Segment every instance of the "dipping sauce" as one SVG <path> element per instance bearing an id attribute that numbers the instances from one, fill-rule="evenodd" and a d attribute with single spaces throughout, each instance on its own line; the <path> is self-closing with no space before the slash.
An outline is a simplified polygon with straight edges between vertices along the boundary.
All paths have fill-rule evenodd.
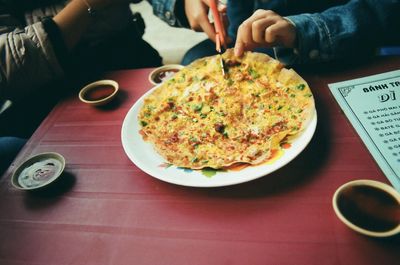
<path id="1" fill-rule="evenodd" d="M 87 100 L 92 101 L 96 101 L 104 99 L 111 95 L 115 90 L 115 89 L 113 86 L 109 85 L 99 85 L 90 89 L 84 94 L 84 98 Z"/>
<path id="2" fill-rule="evenodd" d="M 180 70 L 178 69 L 165 69 L 167 70 L 162 70 L 155 74 L 154 78 L 153 79 L 157 84 L 161 83 L 170 78 L 177 72 Z"/>
<path id="3" fill-rule="evenodd" d="M 400 224 L 400 206 L 397 200 L 393 196 L 386 192 L 374 187 L 365 185 L 346 187 L 338 197 L 337 202 L 338 207 L 344 217 L 349 221 L 355 225 L 366 230 L 377 232 L 383 232 L 392 230 Z"/>
<path id="4" fill-rule="evenodd" d="M 40 186 L 45 183 L 54 178 L 58 176 L 63 166 L 61 162 L 53 158 L 49 158 L 42 161 L 37 162 L 26 168 L 19 174 L 18 178 L 18 182 L 21 187 L 26 188 L 32 188 Z"/>

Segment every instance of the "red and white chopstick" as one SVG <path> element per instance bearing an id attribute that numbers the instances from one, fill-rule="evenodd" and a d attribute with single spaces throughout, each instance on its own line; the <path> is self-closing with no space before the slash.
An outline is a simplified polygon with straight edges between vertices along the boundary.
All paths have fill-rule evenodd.
<path id="1" fill-rule="evenodd" d="M 225 40 L 226 32 L 221 20 L 220 14 L 217 7 L 217 1 L 219 0 L 209 0 L 209 4 L 212 14 L 214 21 L 214 26 L 216 33 L 216 37 L 215 35 L 216 41 L 216 49 L 220 54 L 221 52 L 221 46 L 223 46 L 226 50 L 226 44 Z"/>

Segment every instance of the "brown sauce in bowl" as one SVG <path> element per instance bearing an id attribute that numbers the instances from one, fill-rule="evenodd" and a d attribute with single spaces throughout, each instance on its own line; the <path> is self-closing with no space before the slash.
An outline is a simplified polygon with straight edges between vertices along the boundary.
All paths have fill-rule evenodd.
<path id="1" fill-rule="evenodd" d="M 366 230 L 377 232 L 384 232 L 389 231 L 397 227 L 400 223 L 400 206 L 397 200 L 393 196 L 386 192 L 374 187 L 363 185 L 346 188 L 338 198 L 338 207 L 343 216 L 349 221 L 355 225 Z"/>
<path id="2" fill-rule="evenodd" d="M 113 86 L 109 85 L 99 85 L 87 91 L 84 96 L 85 99 L 91 101 L 96 101 L 104 99 L 111 95 L 115 90 L 115 89 Z"/>

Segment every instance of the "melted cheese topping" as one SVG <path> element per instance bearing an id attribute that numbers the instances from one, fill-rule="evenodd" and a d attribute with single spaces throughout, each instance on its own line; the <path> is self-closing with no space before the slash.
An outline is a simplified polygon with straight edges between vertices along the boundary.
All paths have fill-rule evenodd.
<path id="1" fill-rule="evenodd" d="M 153 143 L 157 151 L 171 163 L 177 166 L 197 169 L 205 167 L 220 168 L 240 162 L 244 163 L 257 164 L 267 160 L 271 155 L 271 150 L 278 148 L 282 140 L 289 135 L 294 135 L 303 129 L 313 112 L 314 104 L 312 94 L 306 82 L 302 79 L 292 70 L 287 70 L 277 61 L 263 54 L 247 52 L 242 58 L 235 58 L 232 51 L 228 50 L 225 54 L 199 59 L 175 74 L 173 78 L 164 83 L 144 100 L 144 104 L 139 113 L 139 120 L 142 126 L 141 133 L 144 139 Z M 225 76 L 222 71 L 221 58 L 224 63 Z"/>

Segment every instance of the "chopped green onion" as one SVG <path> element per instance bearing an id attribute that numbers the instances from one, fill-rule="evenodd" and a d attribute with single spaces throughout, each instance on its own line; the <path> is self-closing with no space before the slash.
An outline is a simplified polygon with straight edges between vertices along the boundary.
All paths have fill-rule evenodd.
<path id="1" fill-rule="evenodd" d="M 192 107 L 195 112 L 197 112 L 201 111 L 201 110 L 203 107 L 203 103 L 199 103 L 201 104 L 193 105 Z"/>
<path id="2" fill-rule="evenodd" d="M 252 68 L 250 68 L 249 67 L 248 72 L 254 80 L 255 79 L 256 79 L 260 77 L 259 73 Z"/>
<path id="3" fill-rule="evenodd" d="M 297 87 L 298 90 L 304 90 L 305 86 L 305 84 L 299 84 Z"/>

